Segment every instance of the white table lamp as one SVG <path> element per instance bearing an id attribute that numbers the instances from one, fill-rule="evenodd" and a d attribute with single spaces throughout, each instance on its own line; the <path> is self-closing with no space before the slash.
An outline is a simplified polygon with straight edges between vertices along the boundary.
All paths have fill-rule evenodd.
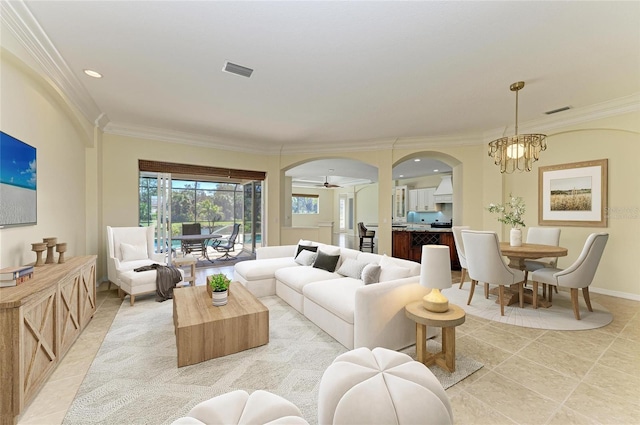
<path id="1" fill-rule="evenodd" d="M 451 271 L 449 247 L 444 245 L 424 245 L 422 248 L 420 285 L 432 289 L 430 293 L 423 298 L 423 305 L 426 310 L 434 312 L 446 312 L 448 309 L 448 299 L 439 290 L 451 287 Z"/>

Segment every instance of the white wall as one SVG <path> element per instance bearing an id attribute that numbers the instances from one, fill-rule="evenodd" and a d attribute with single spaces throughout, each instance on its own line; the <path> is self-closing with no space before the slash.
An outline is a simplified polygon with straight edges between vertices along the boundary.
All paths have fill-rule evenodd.
<path id="1" fill-rule="evenodd" d="M 362 222 L 365 224 L 369 224 L 378 223 L 379 216 L 378 212 L 379 198 L 379 187 L 378 183 L 360 186 L 356 186 L 354 199 L 355 209 L 355 223 Z M 354 233 L 357 234 L 357 228 L 354 223 Z M 391 200 L 389 196 L 389 204 Z"/>
<path id="2" fill-rule="evenodd" d="M 3 49 L 1 57 L 0 102 L 0 128 L 5 132 L 37 149 L 37 225 L 5 228 L 0 230 L 0 267 L 23 265 L 34 262 L 37 256 L 31 250 L 31 243 L 40 242 L 46 237 L 57 237 L 59 242 L 67 242 L 67 256 L 94 254 L 94 244 L 87 242 L 86 155 L 93 141 L 93 133 L 86 133 L 87 123 L 78 121 L 78 119 L 56 92 L 44 81 L 10 53 Z"/>

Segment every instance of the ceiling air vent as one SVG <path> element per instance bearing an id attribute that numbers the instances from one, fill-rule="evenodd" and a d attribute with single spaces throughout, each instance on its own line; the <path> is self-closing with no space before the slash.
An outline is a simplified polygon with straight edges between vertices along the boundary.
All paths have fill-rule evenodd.
<path id="1" fill-rule="evenodd" d="M 570 106 L 566 106 L 557 109 L 544 112 L 545 114 L 549 115 L 564 111 L 569 110 L 570 108 Z"/>
<path id="2" fill-rule="evenodd" d="M 226 61 L 224 66 L 223 71 L 238 75 L 249 78 L 252 75 L 253 69 L 252 69 Z"/>

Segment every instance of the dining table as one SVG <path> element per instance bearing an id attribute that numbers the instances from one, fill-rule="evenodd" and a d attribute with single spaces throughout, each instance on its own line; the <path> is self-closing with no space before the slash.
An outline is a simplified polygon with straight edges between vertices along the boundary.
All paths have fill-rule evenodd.
<path id="1" fill-rule="evenodd" d="M 178 235 L 170 237 L 173 240 L 177 240 L 181 241 L 182 251 L 185 252 L 185 244 L 189 242 L 192 243 L 200 243 L 202 256 L 212 263 L 215 261 L 210 259 L 208 255 L 207 246 L 208 241 L 212 239 L 218 239 L 223 237 L 219 234 L 189 234 L 187 235 Z"/>
<path id="2" fill-rule="evenodd" d="M 567 248 L 557 246 L 538 244 L 532 244 L 524 243 L 519 246 L 511 246 L 509 242 L 501 242 L 500 245 L 501 254 L 509 258 L 509 267 L 521 270 L 525 270 L 525 260 L 533 260 L 548 257 L 560 257 L 567 256 L 568 252 Z"/>
<path id="3" fill-rule="evenodd" d="M 501 253 L 509 259 L 509 267 L 521 270 L 525 270 L 525 260 L 532 260 L 549 257 L 562 257 L 568 255 L 568 249 L 563 247 L 549 245 L 524 243 L 519 246 L 513 246 L 508 242 L 500 242 L 500 247 Z M 504 300 L 506 306 L 519 302 L 518 284 L 505 288 Z M 533 304 L 533 295 L 532 290 L 525 289 L 523 299 L 524 303 Z M 537 307 L 547 308 L 551 306 L 551 302 L 542 297 L 537 297 Z M 498 287 L 491 290 L 494 291 L 498 290 Z"/>

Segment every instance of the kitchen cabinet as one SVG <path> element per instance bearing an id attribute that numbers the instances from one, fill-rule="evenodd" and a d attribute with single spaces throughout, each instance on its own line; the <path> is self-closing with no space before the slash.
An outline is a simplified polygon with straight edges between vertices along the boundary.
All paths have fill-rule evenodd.
<path id="1" fill-rule="evenodd" d="M 408 191 L 408 187 L 405 185 L 401 186 L 397 186 L 394 188 L 393 201 L 393 222 L 406 222 L 407 216 L 409 196 Z"/>
<path id="2" fill-rule="evenodd" d="M 409 211 L 422 212 L 434 212 L 438 211 L 434 198 L 435 188 L 422 188 L 420 189 L 414 189 L 409 191 Z"/>
<path id="3" fill-rule="evenodd" d="M 410 242 L 411 232 L 403 231 L 392 231 L 392 256 L 397 258 L 408 259 L 410 258 Z"/>
<path id="4" fill-rule="evenodd" d="M 460 265 L 452 232 L 449 230 L 436 231 L 432 230 L 420 230 L 416 231 L 402 230 L 400 231 L 393 231 L 392 242 L 392 253 L 393 257 L 405 259 L 417 262 L 421 261 L 422 246 L 431 244 L 440 245 L 445 245 L 449 246 L 451 265 L 452 270 L 460 270 Z"/>

